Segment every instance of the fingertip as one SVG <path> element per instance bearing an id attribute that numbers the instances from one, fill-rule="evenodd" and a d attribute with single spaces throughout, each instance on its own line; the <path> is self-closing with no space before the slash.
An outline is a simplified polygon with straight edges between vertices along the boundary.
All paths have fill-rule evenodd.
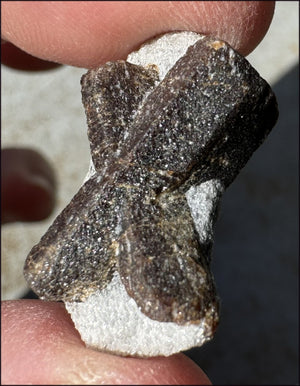
<path id="1" fill-rule="evenodd" d="M 60 66 L 60 64 L 40 59 L 25 52 L 12 44 L 8 42 L 3 42 L 1 46 L 1 63 L 7 66 L 18 70 L 27 71 L 42 71 L 54 69 Z"/>
<path id="2" fill-rule="evenodd" d="M 197 2 L 189 1 L 167 2 L 163 1 L 151 2 L 62 2 L 30 2 L 3 2 L 2 7 L 2 37 L 30 54 L 46 60 L 83 67 L 94 67 L 109 60 L 123 59 L 134 49 L 147 40 L 159 34 L 172 31 L 186 30 L 213 35 L 228 42 L 243 55 L 249 54 L 261 40 L 267 31 L 272 19 L 275 1 L 201 1 Z"/>
<path id="3" fill-rule="evenodd" d="M 2 215 L 1 219 L 2 223 L 18 221 L 40 221 L 48 217 L 53 211 L 55 204 L 56 182 L 54 172 L 51 166 L 45 158 L 35 150 L 22 148 L 7 148 L 1 150 L 1 205 Z"/>
<path id="4" fill-rule="evenodd" d="M 209 380 L 202 370 L 192 361 L 183 354 L 177 354 L 170 357 L 159 357 L 146 359 L 123 357 L 101 352 L 86 348 L 72 322 L 62 303 L 48 302 L 38 300 L 2 301 L 2 379 L 5 384 L 155 384 L 210 384 Z"/>

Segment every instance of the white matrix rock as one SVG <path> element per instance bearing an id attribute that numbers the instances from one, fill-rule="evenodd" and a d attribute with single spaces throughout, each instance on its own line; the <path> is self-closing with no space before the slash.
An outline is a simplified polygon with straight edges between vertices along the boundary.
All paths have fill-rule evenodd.
<path id="1" fill-rule="evenodd" d="M 128 295 L 117 271 L 112 280 L 104 290 L 95 292 L 84 302 L 65 302 L 66 307 L 76 327 L 87 346 L 101 350 L 119 354 L 145 357 L 156 356 L 168 356 L 195 346 L 201 346 L 207 339 L 211 332 L 205 322 L 205 317 L 199 324 L 181 325 L 170 322 L 160 322 L 149 318 L 141 312 L 134 300 Z M 131 53 L 126 60 L 131 63 L 144 66 L 155 64 L 158 68 L 160 81 L 180 57 L 184 55 L 188 47 L 204 37 L 192 32 L 169 33 L 142 46 L 139 51 Z M 210 180 L 196 187 L 190 188 L 186 195 L 188 204 L 201 242 L 212 242 L 212 214 L 215 210 L 218 199 L 223 188 L 219 180 Z M 92 162 L 86 180 L 89 179 L 95 172 Z"/>

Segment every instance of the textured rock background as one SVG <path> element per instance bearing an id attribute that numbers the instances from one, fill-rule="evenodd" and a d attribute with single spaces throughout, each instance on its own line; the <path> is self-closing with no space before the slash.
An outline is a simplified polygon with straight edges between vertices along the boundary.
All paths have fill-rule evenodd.
<path id="1" fill-rule="evenodd" d="M 277 96 L 280 114 L 278 123 L 262 147 L 258 150 L 237 179 L 228 189 L 223 198 L 220 216 L 217 224 L 213 257 L 213 268 L 219 293 L 222 300 L 221 323 L 214 340 L 203 347 L 189 351 L 189 355 L 205 370 L 214 383 L 229 384 L 296 384 L 298 380 L 298 228 L 298 128 L 299 124 L 298 105 L 298 2 L 278 2 L 273 22 L 265 39 L 247 59 L 272 86 Z M 26 146 L 39 150 L 52 164 L 56 171 L 58 182 L 58 199 L 55 213 L 46 221 L 30 224 L 21 223 L 5 225 L 2 229 L 2 298 L 7 299 L 22 297 L 27 290 L 22 274 L 23 262 L 32 245 L 36 243 L 49 225 L 78 189 L 84 179 L 89 163 L 89 153 L 84 112 L 80 97 L 80 77 L 87 70 L 68 67 L 58 68 L 47 73 L 23 73 L 2 66 L 2 147 L 15 146 Z"/>

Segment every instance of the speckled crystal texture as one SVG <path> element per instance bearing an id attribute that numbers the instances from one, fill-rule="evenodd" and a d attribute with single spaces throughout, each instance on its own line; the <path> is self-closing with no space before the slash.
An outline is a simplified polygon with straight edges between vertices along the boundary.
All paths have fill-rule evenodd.
<path id="1" fill-rule="evenodd" d="M 83 186 L 30 253 L 25 264 L 25 276 L 32 289 L 43 299 L 64 301 L 77 329 L 88 346 L 124 355 L 149 356 L 168 355 L 202 344 L 212 338 L 219 321 L 219 303 L 210 267 L 214 225 L 221 195 L 265 138 L 275 124 L 278 112 L 275 96 L 269 86 L 245 59 L 224 42 L 217 39 L 189 32 L 167 34 L 146 44 L 124 61 L 111 62 L 89 71 L 82 78 L 82 98 L 87 117 L 92 162 L 90 170 Z"/>

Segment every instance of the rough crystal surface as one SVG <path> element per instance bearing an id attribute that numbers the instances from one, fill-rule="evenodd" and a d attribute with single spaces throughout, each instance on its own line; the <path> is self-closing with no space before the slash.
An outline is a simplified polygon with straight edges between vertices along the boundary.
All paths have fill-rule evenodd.
<path id="1" fill-rule="evenodd" d="M 277 118 L 276 99 L 269 86 L 250 65 L 247 61 L 224 42 L 214 38 L 190 33 L 172 33 L 151 42 L 129 56 L 128 61 L 110 62 L 82 76 L 82 97 L 87 117 L 89 139 L 91 143 L 92 165 L 88 177 L 79 191 L 30 253 L 25 264 L 25 276 L 32 289 L 43 299 L 64 301 L 81 335 L 88 345 L 118 353 L 144 356 L 166 355 L 202 344 L 212 337 L 218 323 L 218 298 L 210 269 L 213 229 L 221 193 L 232 181 L 273 127 Z M 169 341 L 167 325 L 174 334 L 174 340 Z"/>

